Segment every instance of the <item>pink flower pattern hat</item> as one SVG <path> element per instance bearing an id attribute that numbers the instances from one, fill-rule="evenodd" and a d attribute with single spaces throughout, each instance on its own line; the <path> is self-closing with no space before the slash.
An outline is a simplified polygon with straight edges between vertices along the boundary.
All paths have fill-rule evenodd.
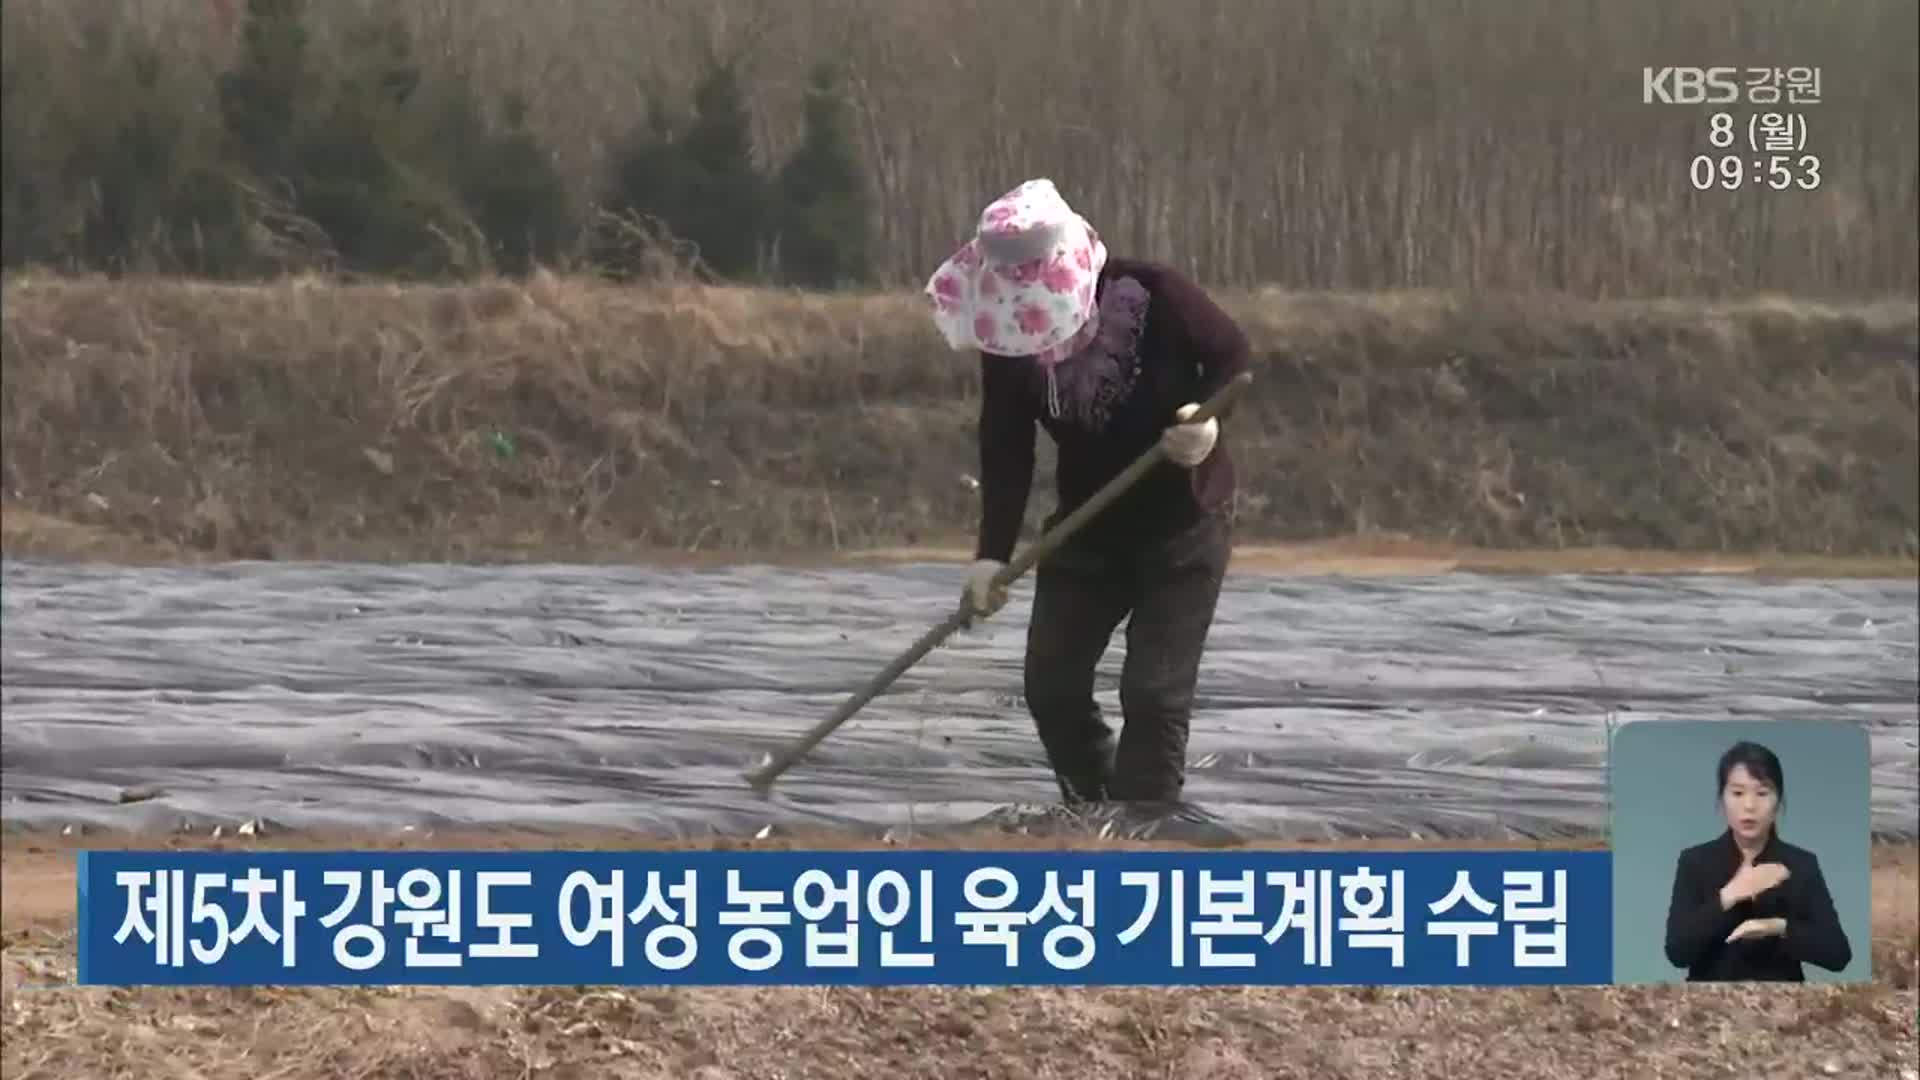
<path id="1" fill-rule="evenodd" d="M 1029 356 L 1048 367 L 1085 345 L 1094 331 L 1096 283 L 1107 259 L 1107 250 L 1094 229 L 1067 204 L 1050 179 L 1028 180 L 985 207 L 974 236 L 939 267 L 924 287 L 936 325 L 952 349 L 976 349 L 998 356 Z"/>

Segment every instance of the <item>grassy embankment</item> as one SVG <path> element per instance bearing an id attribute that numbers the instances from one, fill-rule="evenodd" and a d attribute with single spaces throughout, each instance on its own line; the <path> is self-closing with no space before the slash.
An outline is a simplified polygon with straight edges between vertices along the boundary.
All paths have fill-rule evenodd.
<path id="1" fill-rule="evenodd" d="M 841 296 L 678 286 L 623 288 L 552 278 L 442 288 L 291 280 L 265 286 L 16 276 L 5 284 L 1 418 L 8 554 L 134 558 L 781 558 L 840 553 L 931 554 L 966 546 L 973 522 L 975 371 L 969 358 L 943 351 L 912 294 Z M 1221 297 L 1257 342 L 1256 384 L 1228 436 L 1244 477 L 1237 510 L 1249 560 L 1305 568 L 1670 569 L 1700 568 L 1912 574 L 1920 509 L 1915 366 L 1920 320 L 1914 303 L 1576 301 L 1564 298 L 1420 293 L 1336 295 L 1238 291 Z M 1052 506 L 1048 450 L 1029 516 Z"/>

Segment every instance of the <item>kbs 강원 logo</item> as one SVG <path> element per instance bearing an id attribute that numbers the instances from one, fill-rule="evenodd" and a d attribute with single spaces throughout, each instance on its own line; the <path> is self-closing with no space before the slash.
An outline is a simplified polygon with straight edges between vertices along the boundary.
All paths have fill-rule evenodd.
<path id="1" fill-rule="evenodd" d="M 1736 67 L 1670 67 L 1643 67 L 1643 104 L 1723 104 L 1737 102 L 1741 97 Z"/>

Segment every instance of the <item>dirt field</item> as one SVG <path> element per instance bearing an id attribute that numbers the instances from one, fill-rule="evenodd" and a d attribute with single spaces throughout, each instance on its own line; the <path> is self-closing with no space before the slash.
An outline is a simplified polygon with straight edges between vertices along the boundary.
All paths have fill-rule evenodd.
<path id="1" fill-rule="evenodd" d="M 1234 547 L 1233 572 L 1291 575 L 1388 576 L 1457 573 L 1523 574 L 1729 574 L 1766 579 L 1795 577 L 1912 579 L 1920 575 L 1920 559 L 1896 556 L 1797 556 L 1593 548 L 1521 550 L 1488 549 L 1375 535 L 1286 544 L 1244 544 Z M 0 548 L 9 556 L 136 564 L 192 564 L 216 561 L 207 554 L 38 513 L 18 506 L 0 505 Z M 919 562 L 963 564 L 973 558 L 969 547 L 922 545 L 848 550 L 781 551 L 752 558 L 750 562 L 806 568 L 866 566 Z M 706 556 L 674 550 L 613 544 L 587 557 L 686 568 L 739 565 L 740 555 L 728 553 Z"/>
<path id="2" fill-rule="evenodd" d="M 1917 847 L 1881 847 L 1875 857 L 1874 983 L 1856 987 L 1750 987 L 1496 990 L 1355 988 L 1162 990 L 798 989 L 143 990 L 22 990 L 21 984 L 71 978 L 72 838 L 8 835 L 0 849 L 0 933 L 4 934 L 0 1073 L 10 1080 L 80 1077 L 232 1078 L 415 1077 L 833 1078 L 870 1077 L 1125 1077 L 1209 1080 L 1328 1077 L 1633 1077 L 1834 1076 L 1914 1080 L 1920 1067 L 1916 1049 Z M 278 837 L 241 842 L 287 848 L 319 843 L 379 847 L 617 846 L 618 835 L 428 835 L 405 840 L 368 836 Z M 994 834 L 964 842 L 1033 847 L 1038 841 Z M 780 846 L 838 846 L 831 836 L 782 841 Z M 93 846 L 128 846 L 130 839 L 86 839 Z M 145 844 L 208 844 L 167 836 Z"/>

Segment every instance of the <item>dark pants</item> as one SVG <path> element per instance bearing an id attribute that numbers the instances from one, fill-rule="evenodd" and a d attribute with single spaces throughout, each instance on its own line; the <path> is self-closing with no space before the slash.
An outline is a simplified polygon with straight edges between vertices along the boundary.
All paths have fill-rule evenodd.
<path id="1" fill-rule="evenodd" d="M 1171 537 L 1109 550 L 1079 545 L 1055 554 L 1038 567 L 1025 661 L 1025 697 L 1066 802 L 1175 802 L 1183 792 L 1190 716 L 1200 663 L 1230 554 L 1230 524 L 1218 513 Z M 1126 653 L 1119 690 L 1124 722 L 1117 742 L 1094 697 L 1095 670 L 1121 620 L 1128 619 Z"/>

